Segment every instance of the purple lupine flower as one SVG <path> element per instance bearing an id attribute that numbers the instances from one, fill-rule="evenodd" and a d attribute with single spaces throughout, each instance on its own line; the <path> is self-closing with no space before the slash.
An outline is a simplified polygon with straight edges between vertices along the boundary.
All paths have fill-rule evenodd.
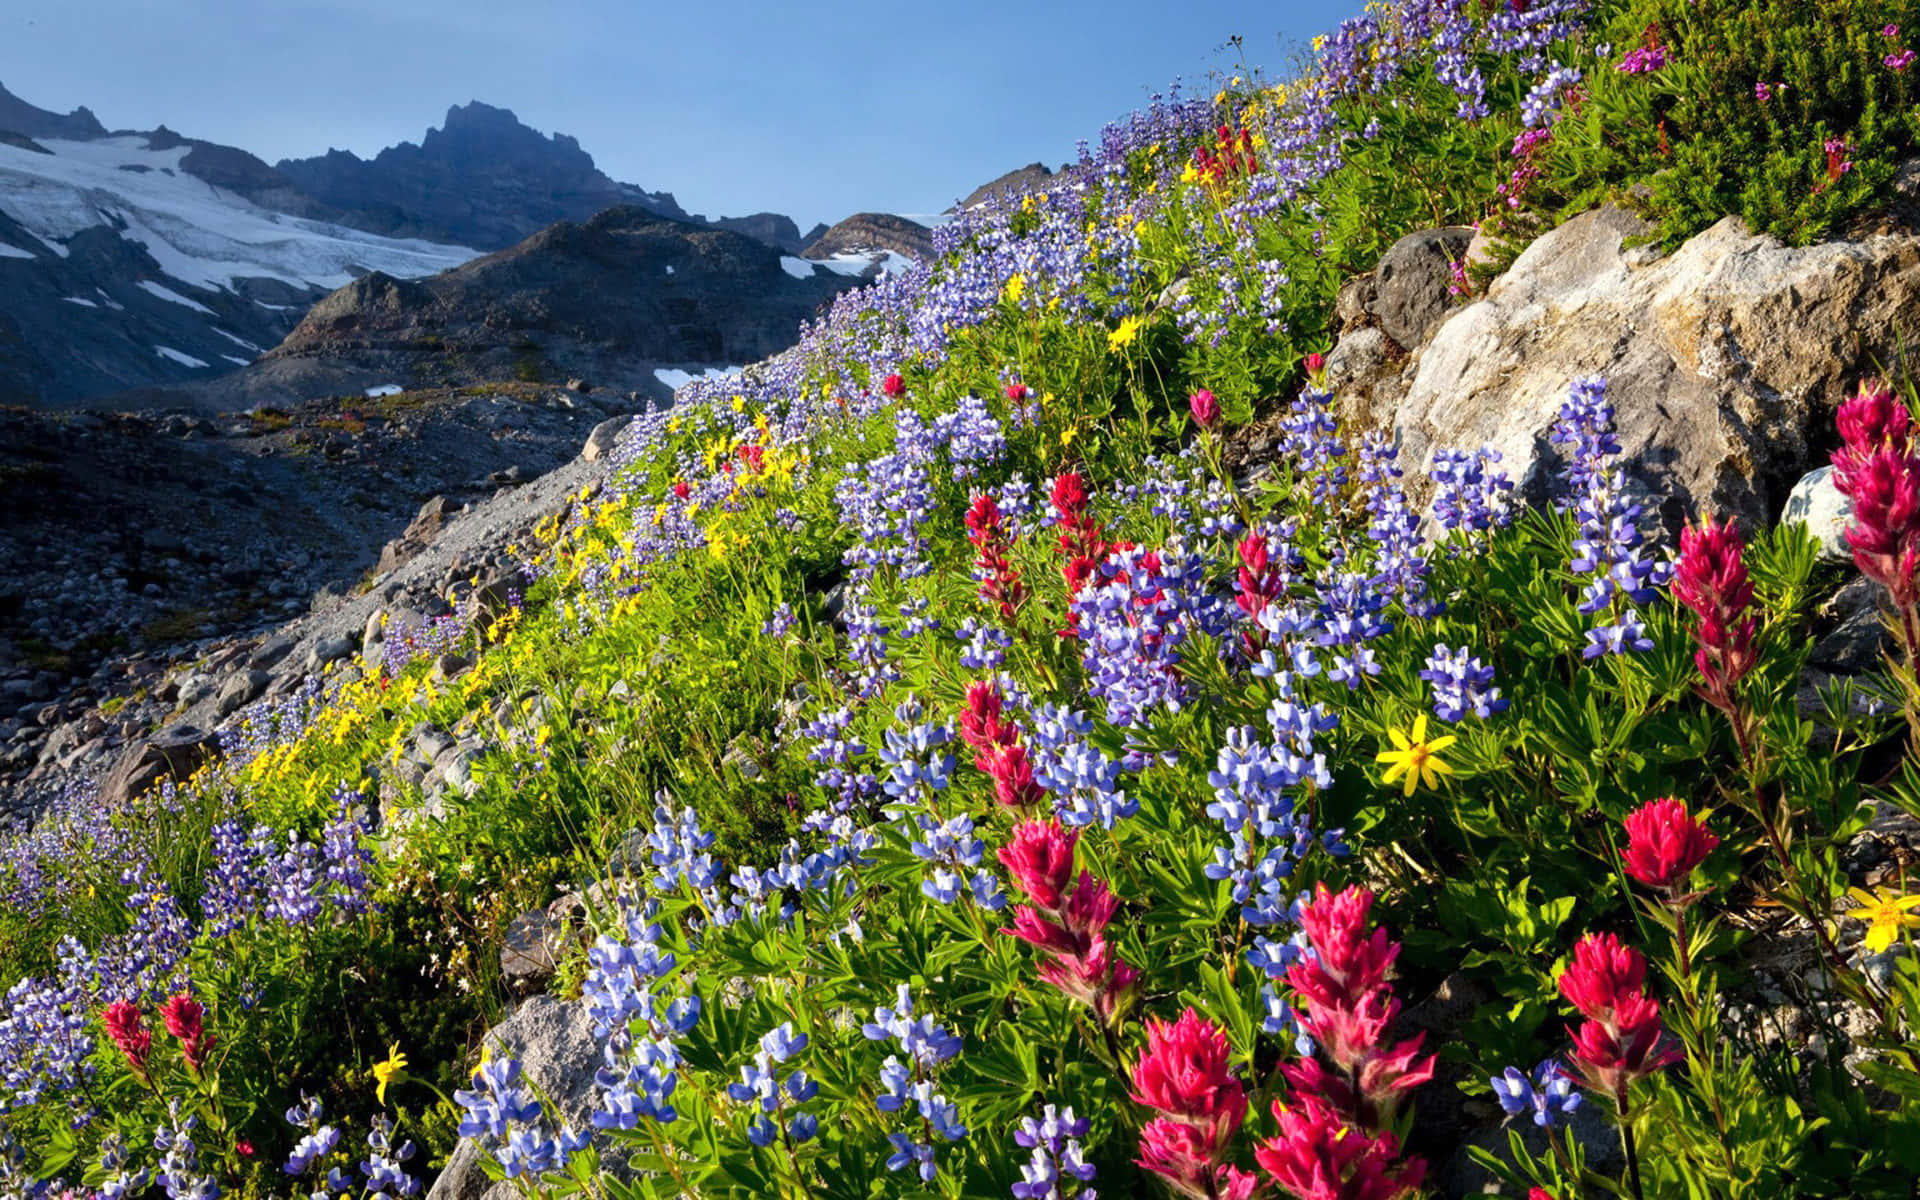
<path id="1" fill-rule="evenodd" d="M 1622 604 L 1649 604 L 1672 576 L 1672 565 L 1652 558 L 1654 547 L 1637 525 L 1643 507 L 1627 500 L 1625 475 L 1611 465 L 1621 448 L 1613 432 L 1613 408 L 1605 397 L 1606 381 L 1600 377 L 1576 378 L 1549 441 L 1569 449 L 1564 474 L 1572 493 L 1577 526 L 1570 569 L 1588 577 L 1579 611 L 1601 618 L 1587 635 L 1584 658 L 1649 649 L 1653 646 L 1637 616 Z"/>
<path id="2" fill-rule="evenodd" d="M 1467 648 L 1450 649 L 1443 643 L 1436 643 L 1419 677 L 1431 683 L 1434 696 L 1434 710 L 1441 719 L 1451 722 L 1462 721 L 1469 711 L 1483 720 L 1507 709 L 1509 702 L 1501 696 L 1499 688 L 1490 687 L 1494 677 L 1494 668 L 1483 665 L 1479 658 L 1470 656 Z"/>
<path id="3" fill-rule="evenodd" d="M 392 1145 L 393 1121 L 381 1112 L 372 1116 L 367 1140 L 368 1157 L 358 1165 L 368 1188 L 375 1195 L 411 1197 L 420 1193 L 423 1184 L 408 1172 L 403 1164 L 416 1153 L 416 1145 L 409 1139 L 396 1147 Z M 549 1153 L 545 1169 L 559 1170 L 564 1164 L 566 1153 Z"/>
<path id="4" fill-rule="evenodd" d="M 888 776 L 882 785 L 883 792 L 896 800 L 906 801 L 941 792 L 948 787 L 955 762 L 953 755 L 942 749 L 952 741 L 954 732 L 951 721 L 927 720 L 925 709 L 915 697 L 909 696 L 895 708 L 896 723 L 883 732 L 883 747 L 878 752 L 879 760 L 888 767 Z"/>
<path id="5" fill-rule="evenodd" d="M 748 1125 L 748 1140 L 759 1147 L 770 1146 L 780 1133 L 780 1118 L 789 1110 L 795 1110 L 785 1123 L 787 1134 L 795 1143 L 804 1143 L 816 1135 L 818 1124 L 817 1117 L 796 1110 L 818 1093 L 818 1085 L 800 1068 L 789 1073 L 784 1082 L 778 1079 L 773 1065 L 784 1063 L 806 1048 L 808 1035 L 795 1034 L 790 1023 L 784 1023 L 764 1035 L 751 1063 L 741 1068 L 741 1082 L 728 1085 L 728 1095 L 737 1103 L 755 1105 L 758 1111 Z"/>
<path id="6" fill-rule="evenodd" d="M 1478 451 L 1442 450 L 1436 452 L 1429 477 L 1437 485 L 1432 505 L 1433 517 L 1443 530 L 1477 532 L 1506 527 L 1512 520 L 1511 493 L 1514 485 L 1504 473 L 1491 467 L 1501 461 L 1500 452 L 1483 446 Z"/>
<path id="7" fill-rule="evenodd" d="M 1575 1088 L 1572 1073 L 1559 1060 L 1547 1059 L 1537 1066 L 1531 1080 L 1520 1069 L 1510 1066 L 1499 1076 L 1491 1077 L 1490 1083 L 1498 1102 L 1509 1117 L 1529 1112 L 1534 1123 L 1544 1129 L 1564 1125 L 1581 1105 L 1583 1097 Z"/>
<path id="8" fill-rule="evenodd" d="M 762 635 L 777 639 L 786 637 L 797 622 L 797 617 L 790 603 L 782 602 L 775 610 L 770 619 L 762 625 Z"/>
<path id="9" fill-rule="evenodd" d="M 906 1058 L 890 1055 L 881 1068 L 882 1092 L 876 1097 L 876 1109 L 887 1114 L 915 1109 L 923 1125 L 949 1142 L 965 1138 L 968 1129 L 958 1121 L 958 1108 L 939 1091 L 933 1077 L 938 1066 L 956 1056 L 962 1049 L 962 1039 L 935 1023 L 930 1015 L 914 1016 L 908 984 L 899 984 L 895 1006 L 876 1006 L 873 1021 L 862 1024 L 862 1035 L 872 1041 L 895 1041 Z M 890 1172 L 916 1166 L 923 1181 L 931 1182 L 937 1173 L 933 1144 L 917 1142 L 909 1133 L 889 1132 L 895 1152 L 887 1161 Z"/>
<path id="10" fill-rule="evenodd" d="M 1523 127 L 1536 128 L 1550 125 L 1557 119 L 1561 106 L 1582 80 L 1582 74 L 1577 68 L 1565 67 L 1556 61 L 1539 81 L 1535 83 L 1523 100 L 1520 112 Z"/>
<path id="11" fill-rule="evenodd" d="M 1138 813 L 1139 803 L 1118 789 L 1122 766 L 1090 742 L 1093 723 L 1084 713 L 1048 702 L 1032 712 L 1028 733 L 1028 749 L 1036 782 L 1055 797 L 1054 810 L 1064 825 L 1079 827 L 1097 823 L 1107 829 Z"/>
<path id="12" fill-rule="evenodd" d="M 1062 1190 L 1074 1187 L 1068 1180 L 1085 1183 L 1095 1178 L 1095 1166 L 1085 1161 L 1080 1141 L 1089 1131 L 1090 1121 L 1076 1117 L 1071 1106 L 1061 1110 L 1048 1103 L 1041 1118 L 1024 1117 L 1013 1136 L 1016 1144 L 1032 1151 L 1031 1159 L 1021 1168 L 1022 1182 L 1013 1185 L 1010 1192 L 1020 1200 L 1067 1200 L 1071 1197 L 1094 1200 L 1093 1189 Z"/>
<path id="13" fill-rule="evenodd" d="M 920 887 L 924 895 L 942 905 L 952 905 L 965 888 L 990 912 L 1005 906 L 1006 896 L 1000 892 L 997 877 L 981 868 L 985 845 L 975 834 L 972 816 L 961 814 L 943 821 L 937 821 L 923 814 L 917 817 L 918 833 L 910 842 L 910 852 L 934 866 Z"/>
<path id="14" fill-rule="evenodd" d="M 339 912 L 347 914 L 361 914 L 370 911 L 372 906 L 368 898 L 371 888 L 368 871 L 373 861 L 372 853 L 365 843 L 366 823 L 354 812 L 356 803 L 361 800 L 359 793 L 350 787 L 343 786 L 334 792 L 338 811 L 325 828 L 321 850 L 328 897 Z"/>

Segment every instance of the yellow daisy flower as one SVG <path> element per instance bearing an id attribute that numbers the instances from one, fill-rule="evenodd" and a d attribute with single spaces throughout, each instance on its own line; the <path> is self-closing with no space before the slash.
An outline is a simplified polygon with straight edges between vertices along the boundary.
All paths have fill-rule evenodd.
<path id="1" fill-rule="evenodd" d="M 390 1044 L 388 1059 L 373 1066 L 372 1073 L 377 1082 L 376 1096 L 380 1103 L 384 1105 L 386 1087 L 400 1075 L 409 1062 L 399 1050 L 397 1043 Z"/>
<path id="2" fill-rule="evenodd" d="M 1450 747 L 1459 739 L 1454 735 L 1447 735 L 1426 741 L 1427 716 L 1423 712 L 1416 719 L 1409 733 L 1389 728 L 1388 733 L 1396 749 L 1382 751 L 1376 755 L 1376 761 L 1390 764 L 1382 778 L 1384 783 L 1390 784 L 1404 776 L 1404 795 L 1411 797 L 1419 783 L 1431 789 L 1438 789 L 1440 776 L 1453 774 L 1453 769 L 1437 757 L 1438 752 Z"/>
<path id="3" fill-rule="evenodd" d="M 1868 922 L 1868 927 L 1863 944 L 1869 953 L 1882 953 L 1890 947 L 1903 929 L 1920 928 L 1920 914 L 1913 911 L 1920 903 L 1920 895 L 1900 896 L 1890 892 L 1874 893 L 1856 887 L 1848 889 L 1848 895 L 1863 907 L 1842 914 L 1845 919 Z"/>
<path id="4" fill-rule="evenodd" d="M 1118 326 L 1108 333 L 1107 339 L 1109 352 L 1116 352 L 1134 342 L 1144 323 L 1142 319 L 1136 316 L 1130 316 L 1122 319 Z"/>

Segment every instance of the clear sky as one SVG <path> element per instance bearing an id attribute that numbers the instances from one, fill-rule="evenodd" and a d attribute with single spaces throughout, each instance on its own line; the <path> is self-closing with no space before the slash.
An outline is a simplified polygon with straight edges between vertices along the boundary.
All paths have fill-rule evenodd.
<path id="1" fill-rule="evenodd" d="M 792 214 L 803 228 L 862 210 L 933 213 L 1002 171 L 1037 159 L 1058 166 L 1076 145 L 1177 77 L 1199 86 L 1244 62 L 1279 73 L 1309 39 L 1359 8 L 1358 0 L 1074 0 L 985 0 L 943 5 L 865 0 L 819 5 L 727 0 L 328 0 L 6 0 L 0 7 L 0 83 L 27 101 L 62 113 L 84 103 L 110 128 L 170 127 L 186 135 L 242 147 L 271 162 L 344 148 L 365 157 L 440 124 L 448 106 L 474 99 L 509 108 L 535 129 L 572 134 L 614 179 L 673 192 L 686 209 L 712 216 L 770 209 Z"/>

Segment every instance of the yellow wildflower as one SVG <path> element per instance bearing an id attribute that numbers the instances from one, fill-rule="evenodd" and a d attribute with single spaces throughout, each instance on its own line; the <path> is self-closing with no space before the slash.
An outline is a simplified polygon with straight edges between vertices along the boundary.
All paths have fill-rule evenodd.
<path id="1" fill-rule="evenodd" d="M 1388 733 L 1396 749 L 1378 752 L 1376 761 L 1390 764 L 1382 778 L 1384 783 L 1390 784 L 1404 775 L 1404 795 L 1411 796 L 1420 782 L 1430 789 L 1439 787 L 1439 776 L 1453 774 L 1453 769 L 1437 757 L 1438 752 L 1452 746 L 1458 739 L 1452 734 L 1426 741 L 1427 716 L 1423 712 L 1416 719 L 1409 734 L 1390 728 Z"/>
<path id="2" fill-rule="evenodd" d="M 1003 289 L 1003 297 L 1014 304 L 1018 304 L 1024 293 L 1026 282 L 1024 274 L 1016 272 L 1009 277 Z"/>
<path id="3" fill-rule="evenodd" d="M 1920 927 L 1920 915 L 1913 911 L 1920 903 L 1920 894 L 1902 897 L 1886 890 L 1878 894 L 1854 886 L 1847 894 L 1863 907 L 1842 914 L 1846 919 L 1867 922 L 1868 927 L 1863 944 L 1869 953 L 1884 953 L 1905 929 Z"/>
<path id="4" fill-rule="evenodd" d="M 1139 316 L 1128 316 L 1122 320 L 1116 328 L 1108 333 L 1107 341 L 1109 352 L 1116 352 L 1132 344 L 1137 338 L 1138 334 L 1144 323 Z"/>
<path id="5" fill-rule="evenodd" d="M 1197 166 L 1190 160 L 1185 164 L 1180 177 L 1182 182 L 1189 184 L 1196 183 L 1199 177 Z"/>
<path id="6" fill-rule="evenodd" d="M 397 1042 L 390 1045 L 388 1059 L 373 1066 L 372 1073 L 377 1082 L 376 1094 L 380 1103 L 384 1105 L 386 1087 L 400 1075 L 408 1064 L 406 1057 L 400 1053 Z"/>

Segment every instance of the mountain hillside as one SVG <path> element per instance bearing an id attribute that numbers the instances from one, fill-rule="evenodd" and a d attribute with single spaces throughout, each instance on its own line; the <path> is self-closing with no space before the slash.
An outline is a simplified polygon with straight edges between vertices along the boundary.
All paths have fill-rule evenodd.
<path id="1" fill-rule="evenodd" d="M 0 446 L 47 425 L 66 461 L 0 454 L 0 489 L 94 480 L 88 509 L 35 508 L 47 533 L 19 548 L 31 589 L 0 607 L 0 730 L 23 827 L 0 843 L 0 1190 L 50 1196 L 424 1195 L 427 1200 L 1021 1200 L 1912 1199 L 1920 1155 L 1920 273 L 1920 5 L 1911 0 L 1387 0 L 1299 48 L 1296 76 L 1169 90 L 1098 132 L 1059 175 L 951 213 L 926 263 L 838 292 L 861 268 L 619 208 L 419 282 L 368 276 L 321 303 L 270 361 L 431 354 L 481 310 L 539 371 L 613 306 L 637 355 L 675 335 L 669 289 L 598 294 L 636 272 L 832 301 L 789 350 L 724 378 L 688 380 L 669 408 L 607 414 L 566 464 L 529 483 L 505 471 L 427 497 L 361 578 L 282 626 L 224 637 L 189 610 L 134 651 L 76 636 L 75 615 L 214 575 L 233 607 L 299 605 L 299 559 L 163 541 L 108 579 L 61 536 L 130 491 L 211 516 L 209 454 L 263 529 L 287 520 L 271 480 L 347 466 L 393 520 L 406 442 L 440 419 L 459 459 L 516 437 L 542 460 L 602 388 L 434 389 L 160 425 L 180 430 L 151 493 L 132 431 L 108 473 L 86 458 L 108 422 L 0 420 Z M 62 699 L 52 676 L 91 655 L 87 687 Z"/>
<path id="2" fill-rule="evenodd" d="M 228 409 L 392 386 L 410 388 L 510 379 L 584 379 L 595 385 L 667 398 L 659 371 L 750 363 L 787 347 L 836 295 L 857 283 L 864 259 L 847 271 L 789 256 L 744 235 L 662 218 L 646 209 L 620 206 L 581 223 L 559 222 L 514 246 L 429 278 L 408 280 L 375 271 L 319 300 L 287 337 L 254 365 L 221 380 L 178 394 L 174 402 Z"/>

